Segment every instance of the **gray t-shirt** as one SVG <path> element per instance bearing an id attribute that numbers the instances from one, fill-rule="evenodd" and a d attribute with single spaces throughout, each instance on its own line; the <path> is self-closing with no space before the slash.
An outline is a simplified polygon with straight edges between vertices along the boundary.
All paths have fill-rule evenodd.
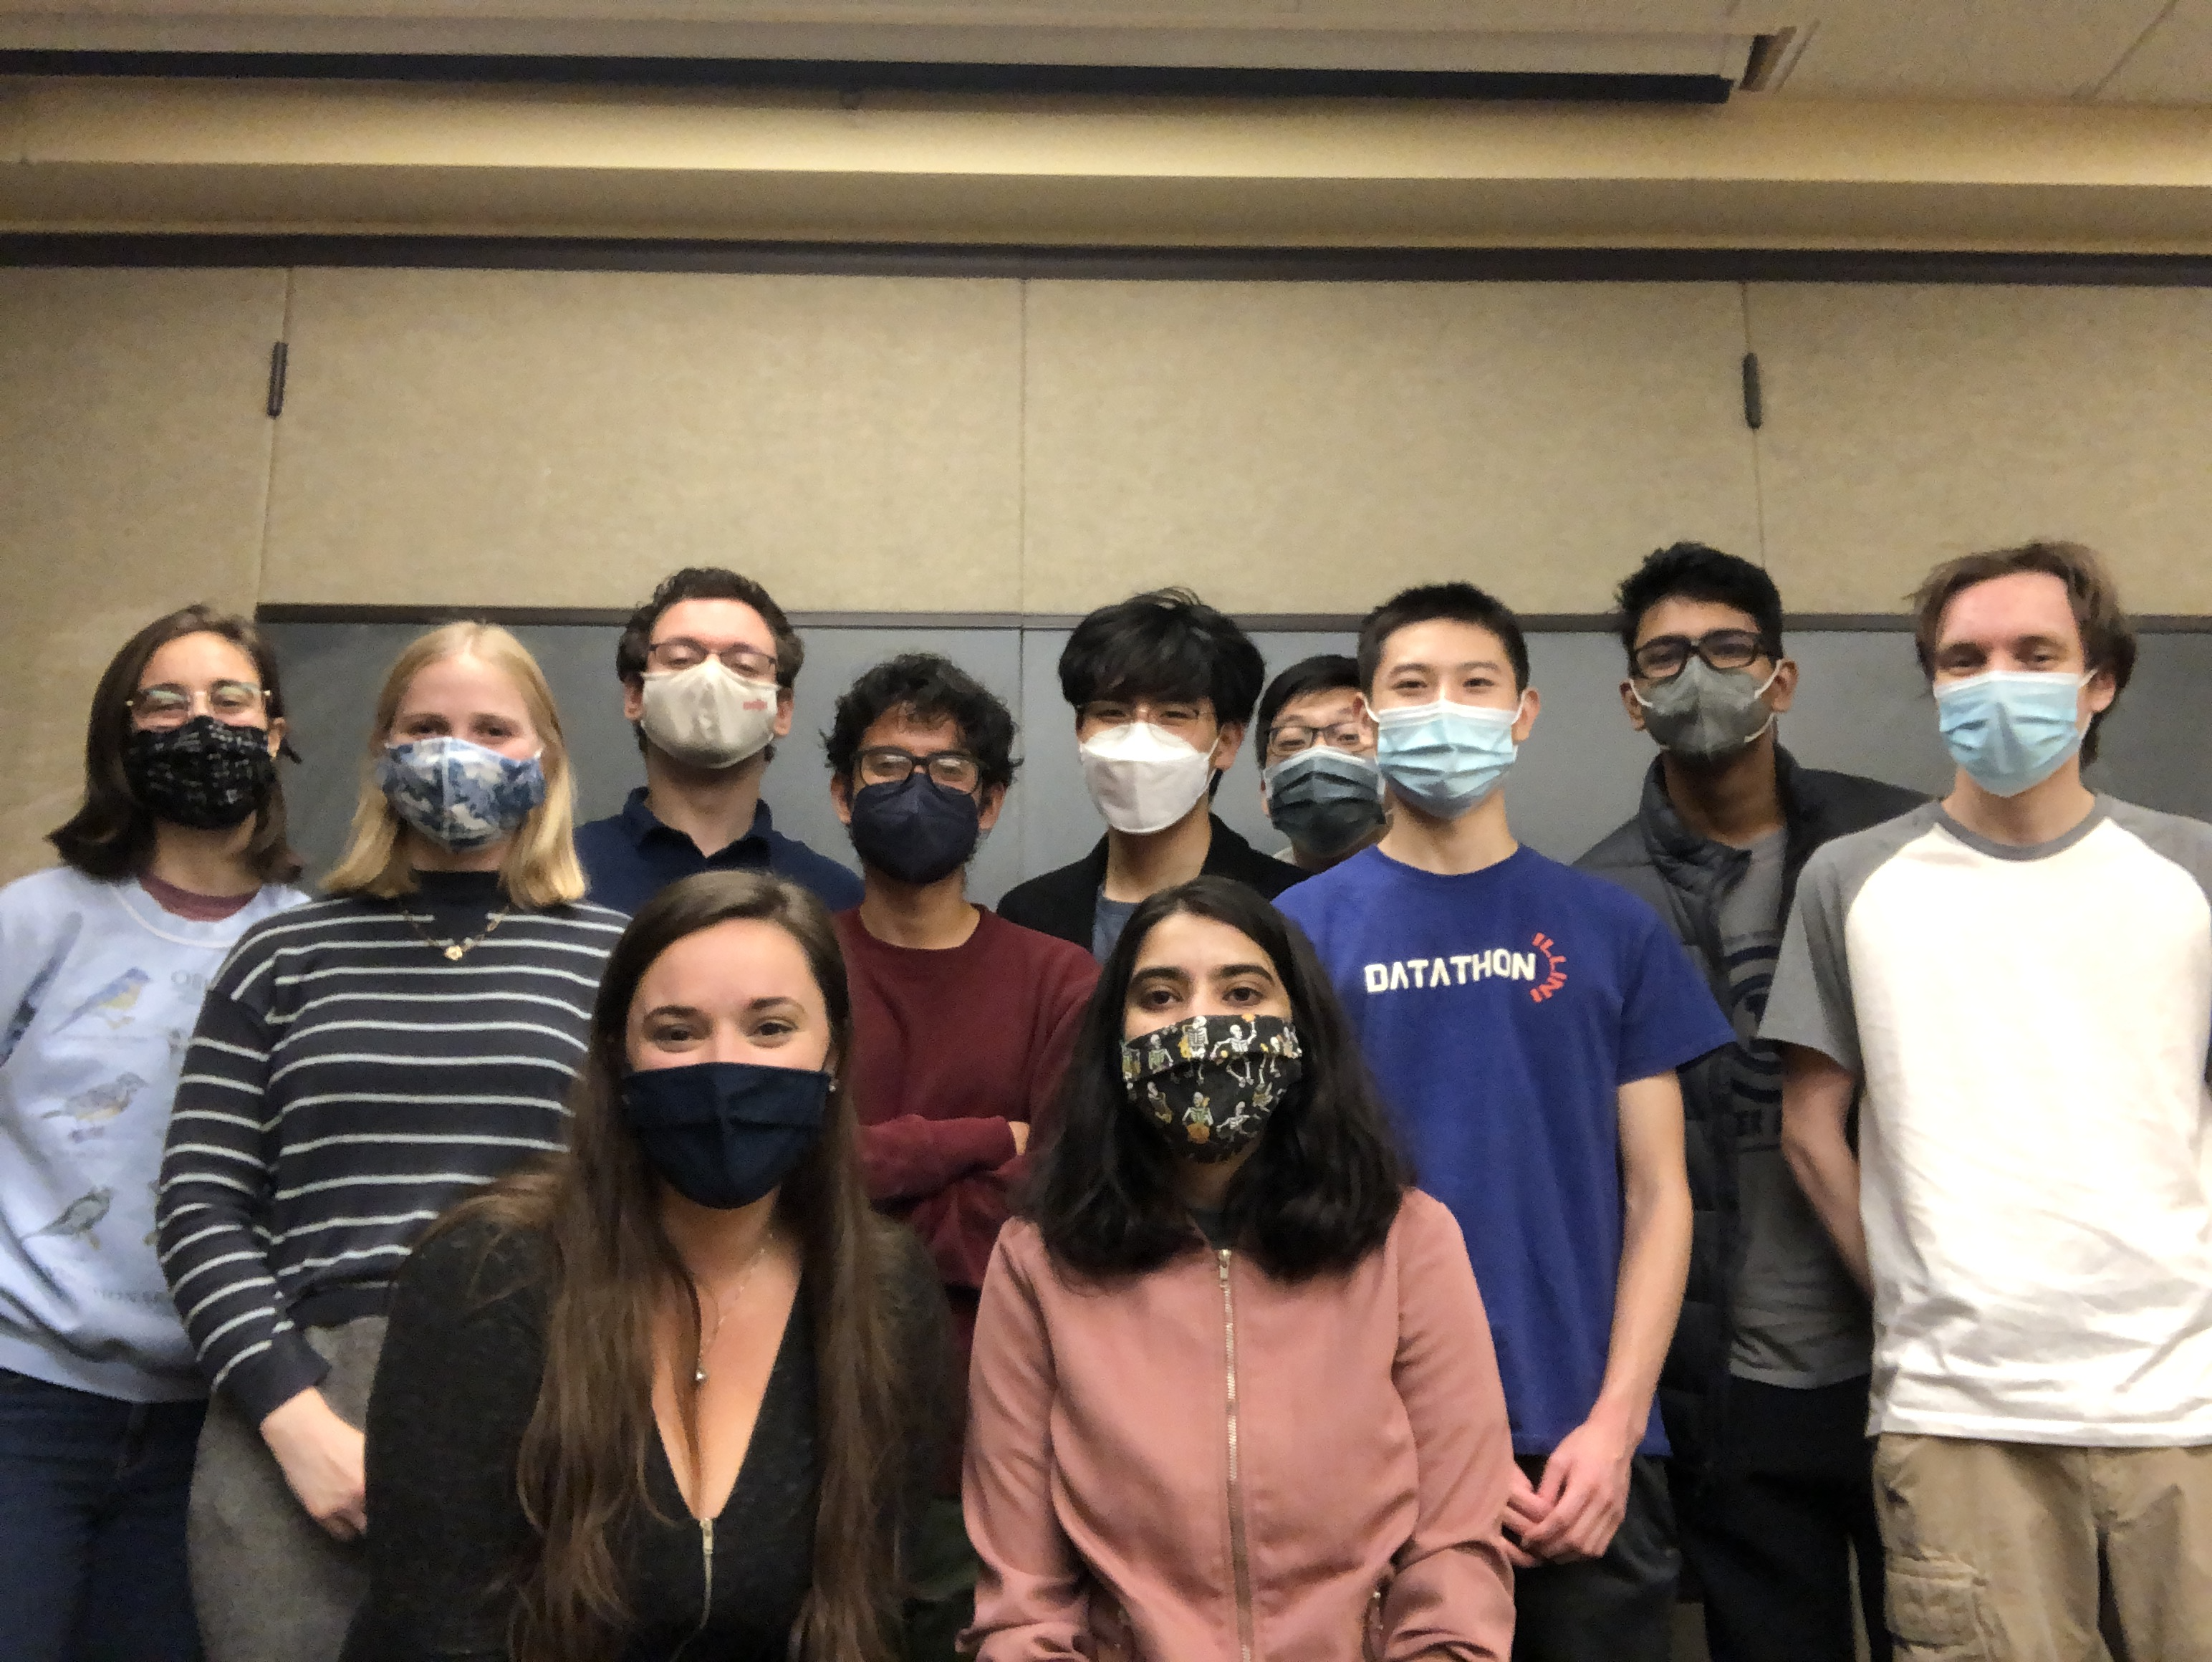
<path id="1" fill-rule="evenodd" d="M 1095 903 L 1093 928 L 1091 946 L 1094 959 L 1102 963 L 1110 955 L 1123 929 L 1141 902 L 1124 902 L 1110 900 L 1104 896 L 1102 889 Z"/>
<path id="2" fill-rule="evenodd" d="M 1740 1040 L 1730 1057 L 1732 1106 L 1737 1135 L 1739 1202 L 1746 1251 L 1736 1289 L 1730 1372 L 1736 1377 L 1780 1386 L 1808 1390 L 1863 1376 L 1870 1368 L 1871 1336 L 1869 1311 L 1787 1165 L 1780 1148 L 1781 1066 L 1774 1047 L 1756 1038 L 1782 938 L 1787 832 L 1778 831 L 1750 847 L 1750 867 L 1722 901 L 1717 922 L 1728 981 L 1727 1010 Z"/>

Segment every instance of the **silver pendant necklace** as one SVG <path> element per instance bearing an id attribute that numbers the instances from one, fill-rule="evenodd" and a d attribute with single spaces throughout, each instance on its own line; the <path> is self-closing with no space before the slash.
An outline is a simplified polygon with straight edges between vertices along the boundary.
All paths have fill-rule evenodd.
<path id="1" fill-rule="evenodd" d="M 708 1359 L 722 1330 L 726 1310 L 742 1298 L 775 1239 L 772 1226 L 731 1291 L 714 1301 L 710 1307 L 714 1316 L 714 1324 L 708 1335 L 701 1344 L 695 1369 L 695 1387 L 704 1385 L 708 1379 Z"/>

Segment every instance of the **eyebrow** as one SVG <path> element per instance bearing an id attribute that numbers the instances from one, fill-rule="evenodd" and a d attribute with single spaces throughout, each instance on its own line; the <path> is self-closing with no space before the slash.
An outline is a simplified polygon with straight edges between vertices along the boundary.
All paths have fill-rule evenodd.
<path id="1" fill-rule="evenodd" d="M 1462 672 L 1478 668 L 1502 673 L 1503 666 L 1498 661 L 1486 659 L 1474 659 L 1446 667 L 1450 671 Z M 1388 673 L 1392 675 L 1412 672 L 1436 673 L 1438 667 L 1420 661 L 1408 661 L 1392 666 Z"/>
<path id="2" fill-rule="evenodd" d="M 1272 982 L 1277 978 L 1272 966 L 1262 964 L 1233 964 L 1217 966 L 1212 973 L 1217 980 L 1225 980 L 1249 975 L 1260 977 Z"/>
<path id="3" fill-rule="evenodd" d="M 1133 988 L 1140 983 L 1151 981 L 1171 981 L 1187 984 L 1189 977 L 1180 967 L 1166 965 L 1156 965 L 1139 970 L 1133 974 L 1130 983 Z"/>

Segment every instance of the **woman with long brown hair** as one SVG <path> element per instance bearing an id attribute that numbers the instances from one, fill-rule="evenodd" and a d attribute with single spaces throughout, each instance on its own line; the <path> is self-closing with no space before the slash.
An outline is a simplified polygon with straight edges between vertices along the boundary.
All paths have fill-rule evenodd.
<path id="1" fill-rule="evenodd" d="M 568 1154 L 467 1203 L 424 1241 L 403 1272 L 368 1423 L 371 1587 L 345 1653 L 348 1662 L 461 1658 L 542 1662 L 718 1657 L 726 1662 L 896 1662 L 905 1528 L 925 1500 L 947 1416 L 943 1298 L 918 1242 L 871 1213 L 857 1161 L 854 1109 L 839 1083 L 852 1051 L 850 1004 L 836 935 L 818 900 L 765 874 L 699 874 L 662 892 L 639 911 L 611 957 L 596 1005 Z"/>
<path id="2" fill-rule="evenodd" d="M 0 888 L 0 1633 L 7 1655 L 27 1662 L 128 1656 L 134 1662 L 189 1662 L 199 1651 L 185 1561 L 185 1506 L 207 1391 L 148 1234 L 165 1129 L 203 991 L 240 935 L 300 902 L 275 758 L 285 748 L 284 707 L 273 653 L 250 622 L 196 605 L 154 620 L 124 643 L 100 679 L 88 721 L 82 805 L 50 838 L 64 862 Z"/>

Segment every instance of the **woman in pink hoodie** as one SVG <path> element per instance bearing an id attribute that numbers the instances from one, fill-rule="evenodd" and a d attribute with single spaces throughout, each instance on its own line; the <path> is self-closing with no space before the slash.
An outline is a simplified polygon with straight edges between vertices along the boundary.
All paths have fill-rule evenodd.
<path id="1" fill-rule="evenodd" d="M 984 1662 L 1086 1657 L 1120 1662 L 1304 1662 L 1508 1658 L 1513 1626 L 1511 1578 L 1500 1529 L 1512 1460 L 1505 1409 L 1489 1330 L 1458 1227 L 1443 1205 L 1411 1187 L 1344 1016 L 1303 937 L 1251 890 L 1204 877 L 1154 896 L 1138 909 L 1104 965 L 1062 1088 L 1059 1134 L 1044 1154 L 1031 1204 L 1001 1233 L 981 1298 L 963 1493 L 969 1531 L 983 1565 L 969 1643 Z"/>

